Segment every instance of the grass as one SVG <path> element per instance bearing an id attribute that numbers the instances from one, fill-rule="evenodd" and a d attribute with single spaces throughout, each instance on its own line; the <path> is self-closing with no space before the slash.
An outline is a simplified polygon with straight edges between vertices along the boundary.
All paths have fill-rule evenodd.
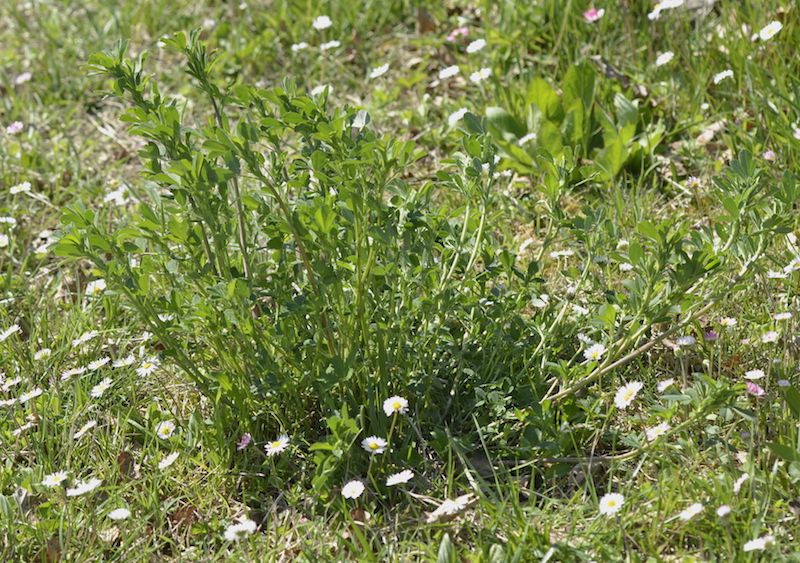
<path id="1" fill-rule="evenodd" d="M 796 174 L 800 161 L 800 85 L 796 53 L 800 29 L 796 6 L 771 1 L 717 2 L 707 10 L 677 8 L 649 21 L 650 2 L 606 3 L 602 19 L 588 23 L 585 2 L 259 2 L 41 1 L 0 5 L 0 216 L 14 219 L 0 225 L 0 328 L 20 327 L 0 339 L 0 517 L 3 560 L 430 560 L 796 560 L 800 450 L 796 328 L 798 232 Z M 178 109 L 178 129 L 157 130 L 167 111 L 147 88 L 113 92 L 127 60 L 147 51 L 141 70 Z M 408 415 L 385 416 L 382 401 L 395 394 L 409 400 Z M 247 516 L 258 531 L 228 542 L 225 529 Z M 464 498 L 456 513 L 432 522 L 429 516 L 444 499 Z M 387 451 L 371 457 L 360 445 L 371 434 L 389 440 Z M 628 406 L 614 400 L 619 388 L 633 381 L 643 385 Z M 180 155 L 206 156 L 198 175 L 177 166 Z M 409 484 L 388 488 L 385 477 L 406 468 L 415 472 Z M 603 495 L 623 494 L 621 510 L 602 515 Z M 67 491 L 96 476 L 103 484 L 84 495 L 68 496 Z M 357 499 L 343 498 L 342 487 L 355 478 L 367 487 Z M 751 37 L 773 20 L 784 27 L 767 41 Z M 263 447 L 285 433 L 288 449 L 270 457 Z M 748 541 L 774 535 L 764 549 L 744 550 Z M 45 477 L 67 471 L 65 482 L 48 488 Z M 331 27 L 315 31 L 312 20 L 329 14 Z M 584 356 L 592 342 L 604 347 L 594 362 Z M 655 441 L 646 435 L 660 423 L 670 428 Z M 697 502 L 703 511 L 685 520 L 680 513 Z M 127 520 L 107 517 L 118 507 L 131 510 Z M 485 67 L 491 76 L 476 84 L 469 77 Z M 482 37 L 487 45 L 471 54 L 466 45 Z M 452 64 L 461 70 L 456 77 L 438 78 Z M 657 55 L 669 51 L 675 58 L 656 67 Z M 462 26 L 469 34 L 449 42 L 447 36 Z M 372 79 L 369 72 L 388 62 L 388 72 Z M 164 148 L 179 137 L 187 152 Z M 714 76 L 728 68 L 734 75 L 715 84 Z M 157 434 L 171 420 L 175 433 Z M 148 139 L 164 149 L 147 153 Z M 253 441 L 237 449 L 245 431 Z"/>

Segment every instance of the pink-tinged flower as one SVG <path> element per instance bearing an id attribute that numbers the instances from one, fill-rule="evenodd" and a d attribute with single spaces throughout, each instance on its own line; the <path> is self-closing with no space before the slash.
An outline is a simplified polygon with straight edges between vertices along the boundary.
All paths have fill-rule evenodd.
<path id="1" fill-rule="evenodd" d="M 747 392 L 751 395 L 758 397 L 765 395 L 764 389 L 755 383 L 751 381 L 746 381 Z"/>
<path id="2" fill-rule="evenodd" d="M 469 29 L 464 26 L 463 27 L 459 27 L 450 32 L 446 39 L 447 42 L 454 42 L 460 37 L 466 37 L 469 33 Z"/>
<path id="3" fill-rule="evenodd" d="M 700 178 L 696 176 L 689 176 L 686 180 L 685 185 L 687 189 L 692 190 L 696 190 L 702 187 L 702 182 Z"/>
<path id="4" fill-rule="evenodd" d="M 762 156 L 766 161 L 773 162 L 777 159 L 777 156 L 775 152 L 771 150 L 765 150 L 767 151 L 763 152 Z"/>
<path id="5" fill-rule="evenodd" d="M 251 442 L 251 436 L 249 433 L 245 432 L 241 437 L 237 445 L 237 450 L 239 451 L 243 450 L 248 447 Z"/>
<path id="6" fill-rule="evenodd" d="M 6 127 L 6 133 L 10 135 L 15 135 L 21 132 L 24 127 L 23 123 L 19 121 L 15 121 Z"/>
<path id="7" fill-rule="evenodd" d="M 605 13 L 605 9 L 597 9 L 593 7 L 584 12 L 583 15 L 584 18 L 587 23 L 593 23 L 601 19 Z"/>
<path id="8" fill-rule="evenodd" d="M 716 341 L 719 337 L 718 333 L 712 330 L 710 330 L 705 333 L 704 338 L 707 342 L 712 342 Z"/>
<path id="9" fill-rule="evenodd" d="M 32 79 L 32 73 L 30 72 L 23 72 L 16 77 L 14 81 L 14 84 L 18 86 L 24 84 L 28 82 Z"/>

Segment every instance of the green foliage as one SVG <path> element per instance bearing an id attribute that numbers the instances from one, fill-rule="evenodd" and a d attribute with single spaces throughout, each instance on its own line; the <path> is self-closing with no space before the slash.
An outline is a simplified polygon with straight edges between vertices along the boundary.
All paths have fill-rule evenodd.
<path id="1" fill-rule="evenodd" d="M 423 417 L 445 390 L 435 383 L 451 367 L 441 364 L 456 356 L 480 325 L 473 320 L 477 297 L 501 269 L 477 270 L 479 259 L 488 267 L 496 260 L 486 222 L 491 193 L 493 153 L 485 135 L 464 136 L 463 152 L 432 182 L 407 182 L 407 169 L 423 155 L 412 143 L 375 135 L 363 110 L 347 109 L 330 114 L 324 98 L 297 94 L 291 84 L 269 89 L 217 84 L 211 72 L 214 60 L 195 34 L 178 34 L 164 43 L 186 56 L 188 72 L 213 109 L 214 120 L 204 124 L 185 124 L 174 100 L 164 98 L 142 72 L 144 57 L 126 62 L 122 46 L 113 54 L 93 56 L 91 63 L 109 78 L 116 94 L 127 94 L 134 105 L 123 117 L 133 131 L 148 141 L 142 152 L 146 176 L 161 196 L 141 206 L 139 216 L 115 230 L 108 230 L 87 211 L 76 207 L 63 217 L 73 230 L 58 246 L 62 256 L 87 256 L 136 309 L 171 356 L 218 407 L 246 427 L 272 420 L 258 435 L 270 436 L 274 431 L 319 430 L 306 413 L 331 413 L 344 404 L 378 413 L 383 397 L 413 388 L 429 394 L 420 406 Z"/>
<path id="2" fill-rule="evenodd" d="M 663 137 L 664 129 L 659 123 L 648 123 L 639 108 L 639 100 L 631 100 L 622 92 L 609 92 L 598 88 L 596 72 L 589 63 L 583 62 L 568 69 L 559 92 L 542 77 L 531 78 L 524 90 L 509 89 L 502 94 L 507 104 L 506 108 L 491 106 L 485 110 L 490 129 L 503 152 L 509 167 L 526 174 L 537 174 L 545 170 L 547 159 L 574 161 L 590 160 L 590 164 L 578 166 L 571 174 L 575 182 L 585 179 L 612 180 L 627 166 L 640 167 L 643 159 L 650 156 Z M 612 102 L 605 105 L 609 96 Z"/>
<path id="3" fill-rule="evenodd" d="M 0 534 L 0 550 L 9 560 L 204 559 L 263 560 L 487 560 L 742 559 L 745 542 L 771 533 L 777 538 L 763 558 L 794 558 L 796 490 L 800 477 L 796 359 L 798 154 L 797 11 L 773 2 L 717 3 L 709 13 L 690 3 L 647 20 L 653 2 L 634 2 L 587 23 L 581 2 L 455 3 L 360 1 L 241 3 L 88 0 L 73 10 L 54 0 L 0 4 L 3 50 L 0 175 L 0 519 L 12 533 Z M 446 499 L 472 499 L 458 514 L 432 522 L 428 514 Z M 255 534 L 234 542 L 222 534 L 245 515 L 259 526 Z M 622 509 L 612 517 L 597 513 L 601 496 L 611 491 L 624 494 Z M 381 402 L 392 393 L 409 398 L 408 414 L 385 416 Z M 633 403 L 617 406 L 616 391 L 628 381 L 642 385 Z M 103 480 L 99 488 L 74 498 L 64 492 L 90 476 Z M 359 442 L 373 434 L 389 442 L 381 455 L 367 454 Z M 784 27 L 772 40 L 751 39 L 770 19 Z M 342 486 L 353 479 L 366 487 L 358 498 L 343 498 Z M 407 468 L 414 473 L 409 483 L 389 486 L 385 478 Z M 688 522 L 677 515 L 696 501 L 706 508 Z M 285 432 L 290 445 L 275 456 L 267 446 Z M 46 486 L 46 474 L 68 472 L 62 486 Z M 310 22 L 324 10 L 332 27 L 316 30 Z M 121 38 L 131 41 L 103 54 L 87 54 Z M 108 514 L 128 506 L 131 518 L 115 522 Z M 172 437 L 158 437 L 159 423 L 174 422 Z M 438 71 L 454 64 L 461 72 L 437 81 Z M 470 109 L 455 126 L 446 117 L 461 108 Z M 672 63 L 654 65 L 657 54 L 673 51 Z M 728 67 L 735 75 L 718 83 L 712 77 Z M 469 42 L 486 38 L 485 48 L 473 52 Z M 606 350 L 586 359 L 593 344 Z M 203 24 L 200 32 L 172 34 Z"/>

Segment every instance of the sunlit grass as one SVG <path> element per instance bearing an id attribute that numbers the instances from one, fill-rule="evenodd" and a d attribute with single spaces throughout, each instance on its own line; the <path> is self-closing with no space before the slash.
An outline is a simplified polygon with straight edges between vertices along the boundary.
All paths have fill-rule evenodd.
<path id="1" fill-rule="evenodd" d="M 796 336 L 798 261 L 795 175 L 800 158 L 797 8 L 781 2 L 688 2 L 690 9 L 646 2 L 337 2 L 90 2 L 7 2 L 0 7 L 0 328 L 0 516 L 4 523 L 0 549 L 7 560 L 506 560 L 731 559 L 796 557 L 800 434 Z M 148 53 L 141 70 L 162 95 L 174 101 L 191 153 L 239 176 L 222 194 L 183 171 L 167 170 L 190 191 L 207 188 L 221 208 L 185 205 L 169 179 L 142 171 L 153 162 L 147 139 L 163 144 L 168 133 L 129 127 L 137 96 L 110 96 L 116 74 L 92 53 L 113 53 L 119 40 L 129 42 L 123 58 Z M 216 64 L 205 73 L 185 70 L 192 57 L 173 34 L 194 29 Z M 245 118 L 261 126 L 250 147 L 231 149 L 225 138 L 242 139 Z M 254 154 L 276 159 L 259 169 L 246 160 Z M 293 112 L 273 89 L 285 87 Z M 162 165 L 179 159 L 162 151 Z"/>

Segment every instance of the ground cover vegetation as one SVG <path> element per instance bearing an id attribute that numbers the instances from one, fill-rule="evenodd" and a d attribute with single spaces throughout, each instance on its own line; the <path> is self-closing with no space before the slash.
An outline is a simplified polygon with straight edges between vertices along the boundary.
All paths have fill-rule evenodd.
<path id="1" fill-rule="evenodd" d="M 130 2 L 37 0 L 0 5 L 0 452 L 0 548 L 5 560 L 397 561 L 794 560 L 800 511 L 800 404 L 798 354 L 800 95 L 797 6 L 773 1 L 480 2 L 362 1 Z"/>

